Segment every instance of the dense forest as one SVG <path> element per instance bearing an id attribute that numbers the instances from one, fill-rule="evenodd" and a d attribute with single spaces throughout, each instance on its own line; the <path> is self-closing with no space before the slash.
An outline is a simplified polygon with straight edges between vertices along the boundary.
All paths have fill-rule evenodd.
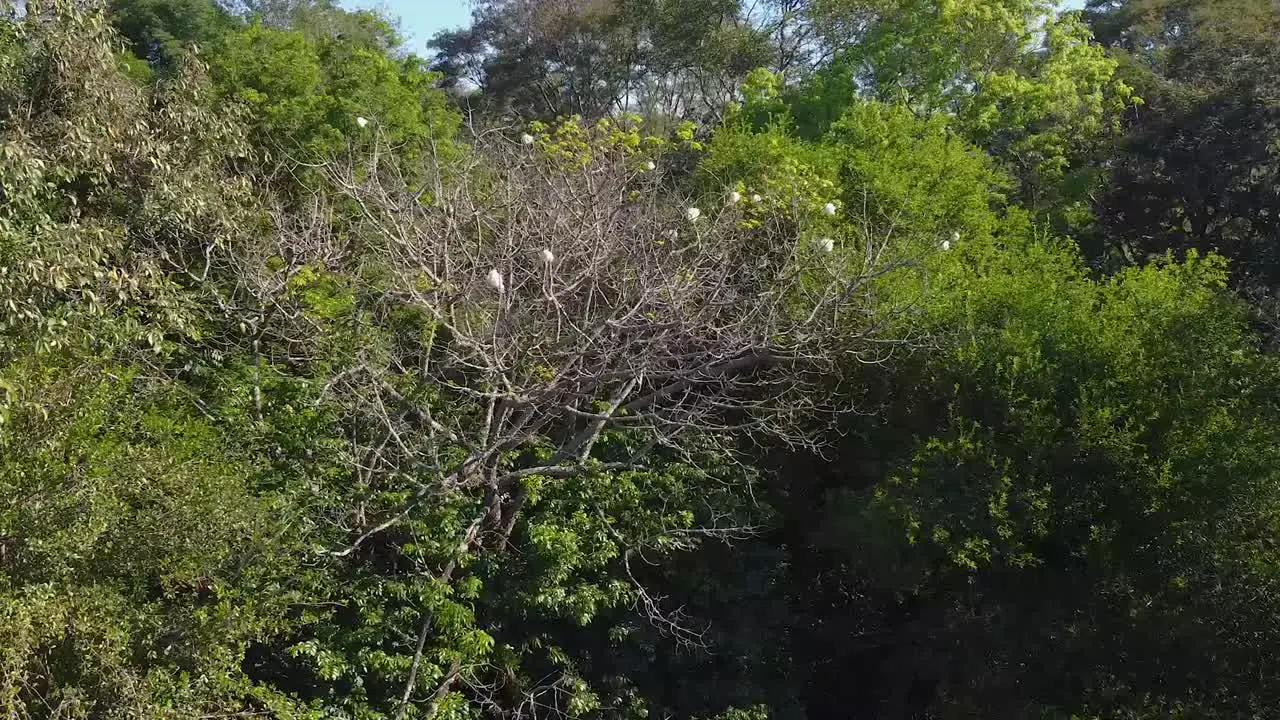
<path id="1" fill-rule="evenodd" d="M 900 719 L 1183 720 L 1280 717 L 1280 6 L 1271 0 L 1092 0 L 1076 11 L 1040 0 L 474 0 L 470 26 L 436 35 L 425 58 L 408 50 L 393 18 L 323 0 L 0 0 L 0 710 L 9 720 L 277 718 L 281 720 L 791 720 Z"/>

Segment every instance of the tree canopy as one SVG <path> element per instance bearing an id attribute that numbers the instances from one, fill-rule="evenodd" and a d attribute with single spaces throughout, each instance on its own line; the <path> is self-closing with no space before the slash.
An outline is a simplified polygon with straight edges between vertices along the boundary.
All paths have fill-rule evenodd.
<path id="1" fill-rule="evenodd" d="M 1074 12 L 1040 0 L 483 0 L 468 27 L 436 36 L 429 59 L 407 51 L 394 18 L 324 0 L 0 0 L 0 710 L 15 720 L 126 718 L 737 720 L 1040 718 L 1047 720 L 1270 717 L 1279 703 L 1280 366 L 1274 250 L 1274 5 L 1260 1 L 1097 0 Z"/>

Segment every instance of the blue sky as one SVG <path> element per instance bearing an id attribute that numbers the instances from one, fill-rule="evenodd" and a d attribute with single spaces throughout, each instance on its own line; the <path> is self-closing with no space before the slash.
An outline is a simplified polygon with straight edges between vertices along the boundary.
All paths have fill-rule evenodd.
<path id="1" fill-rule="evenodd" d="M 451 29 L 469 24 L 470 9 L 468 0 L 343 0 L 348 7 L 375 8 L 383 10 L 387 15 L 400 18 L 402 31 L 409 49 L 420 54 L 426 54 L 426 42 L 440 29 Z"/>

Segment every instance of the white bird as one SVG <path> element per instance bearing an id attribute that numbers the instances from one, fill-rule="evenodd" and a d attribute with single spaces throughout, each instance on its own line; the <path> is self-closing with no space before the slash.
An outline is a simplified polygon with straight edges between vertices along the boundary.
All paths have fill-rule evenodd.
<path id="1" fill-rule="evenodd" d="M 554 263 L 555 257 L 552 251 L 548 248 L 543 248 L 540 252 L 541 259 L 545 264 L 550 265 Z"/>
<path id="2" fill-rule="evenodd" d="M 837 206 L 833 203 L 827 202 L 823 209 L 824 213 L 829 216 L 834 216 L 837 211 Z"/>
<path id="3" fill-rule="evenodd" d="M 501 273 L 495 268 L 490 270 L 486 276 L 486 283 L 494 290 L 501 295 L 504 292 L 505 288 L 503 277 Z"/>
<path id="4" fill-rule="evenodd" d="M 696 223 L 701 216 L 701 210 L 696 207 L 691 207 L 686 210 L 685 217 L 691 223 Z"/>
<path id="5" fill-rule="evenodd" d="M 523 145 L 530 146 L 534 144 L 535 138 L 530 134 L 526 133 L 521 135 L 521 142 Z"/>
<path id="6" fill-rule="evenodd" d="M 656 168 L 656 164 L 652 161 L 646 161 L 643 168 L 647 171 L 654 171 Z"/>
<path id="7" fill-rule="evenodd" d="M 356 117 L 356 122 L 359 128 L 364 128 L 368 125 L 369 121 L 365 118 L 361 116 Z"/>
<path id="8" fill-rule="evenodd" d="M 961 238 L 961 235 L 959 231 L 953 231 L 951 238 L 951 242 L 959 242 Z"/>
<path id="9" fill-rule="evenodd" d="M 949 251 L 951 247 L 951 241 L 945 239 L 941 244 L 941 249 L 944 251 Z"/>
<path id="10" fill-rule="evenodd" d="M 758 194 L 754 194 L 750 197 L 752 202 L 758 204 L 762 202 L 763 200 L 762 196 Z"/>
<path id="11" fill-rule="evenodd" d="M 727 199 L 729 204 L 737 204 L 741 201 L 742 197 L 740 193 L 736 191 L 734 191 L 729 194 Z"/>
<path id="12" fill-rule="evenodd" d="M 829 253 L 833 251 L 834 247 L 834 241 L 828 237 L 824 237 L 817 239 L 816 244 L 823 252 Z"/>

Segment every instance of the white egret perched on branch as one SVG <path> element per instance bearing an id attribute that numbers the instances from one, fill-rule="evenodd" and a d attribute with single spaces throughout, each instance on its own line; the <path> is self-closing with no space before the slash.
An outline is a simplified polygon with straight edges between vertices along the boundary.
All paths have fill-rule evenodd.
<path id="1" fill-rule="evenodd" d="M 502 294 L 505 290 L 504 280 L 502 274 L 495 268 L 489 271 L 486 276 L 486 282 L 493 290 L 499 294 Z"/>

